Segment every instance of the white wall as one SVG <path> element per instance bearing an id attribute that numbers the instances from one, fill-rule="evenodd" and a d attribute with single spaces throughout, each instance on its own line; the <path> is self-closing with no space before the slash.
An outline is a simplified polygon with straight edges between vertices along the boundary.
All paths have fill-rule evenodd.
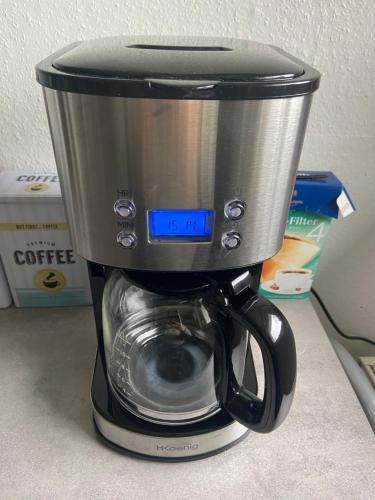
<path id="1" fill-rule="evenodd" d="M 334 223 L 322 261 L 316 285 L 339 322 L 347 332 L 375 337 L 375 233 L 374 229 L 375 147 L 375 47 L 373 33 L 375 22 L 375 3 L 370 0 L 151 0 L 94 1 L 86 0 L 1 0 L 0 63 L 0 168 L 31 168 L 47 170 L 55 167 L 40 89 L 34 79 L 34 64 L 49 54 L 72 41 L 114 34 L 193 34 L 249 38 L 278 45 L 317 67 L 323 74 L 321 87 L 315 97 L 300 167 L 307 169 L 332 169 L 344 182 L 357 205 L 358 211 L 354 216 Z"/>

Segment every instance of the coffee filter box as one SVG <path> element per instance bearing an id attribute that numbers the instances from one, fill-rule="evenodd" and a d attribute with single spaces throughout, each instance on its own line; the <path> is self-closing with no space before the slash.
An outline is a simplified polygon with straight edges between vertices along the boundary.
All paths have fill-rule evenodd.
<path id="1" fill-rule="evenodd" d="M 2 171 L 0 175 L 0 253 L 3 264 L 15 305 L 19 307 L 60 306 L 91 304 L 91 297 L 86 263 L 72 249 L 61 196 L 59 180 L 55 173 L 42 173 L 15 171 Z"/>
<path id="2" fill-rule="evenodd" d="M 337 219 L 340 212 L 343 217 L 350 215 L 355 209 L 348 194 L 339 179 L 331 172 L 313 171 L 298 172 L 287 222 L 283 243 L 279 252 L 272 258 L 264 262 L 261 278 L 260 292 L 263 296 L 271 298 L 306 298 L 309 294 L 331 223 L 333 218 Z"/>

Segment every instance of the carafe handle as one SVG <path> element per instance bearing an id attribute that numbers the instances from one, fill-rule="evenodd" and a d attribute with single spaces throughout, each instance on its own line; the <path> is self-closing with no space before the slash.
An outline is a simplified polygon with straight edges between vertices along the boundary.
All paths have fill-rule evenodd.
<path id="1" fill-rule="evenodd" d="M 255 338 L 261 350 L 264 368 L 264 395 L 262 400 L 242 386 L 242 381 L 237 380 L 230 361 L 229 365 L 225 407 L 232 417 L 250 429 L 257 432 L 266 433 L 278 427 L 288 413 L 293 398 L 296 378 L 296 353 L 293 333 L 287 321 L 280 311 L 271 302 L 247 289 L 238 295 L 227 298 L 226 310 L 230 317 L 241 324 L 245 335 L 247 330 Z"/>

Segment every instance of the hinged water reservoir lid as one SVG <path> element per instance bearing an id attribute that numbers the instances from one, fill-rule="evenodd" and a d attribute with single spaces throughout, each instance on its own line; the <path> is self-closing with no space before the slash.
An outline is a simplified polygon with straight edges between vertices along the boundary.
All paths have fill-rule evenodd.
<path id="1" fill-rule="evenodd" d="M 42 85 L 53 89 L 77 93 L 130 97 L 196 99 L 259 99 L 289 97 L 311 93 L 318 88 L 320 75 L 316 70 L 276 47 L 252 41 L 226 38 L 192 37 L 126 37 L 118 36 L 75 43 L 52 55 L 37 65 L 36 70 L 38 80 Z"/>

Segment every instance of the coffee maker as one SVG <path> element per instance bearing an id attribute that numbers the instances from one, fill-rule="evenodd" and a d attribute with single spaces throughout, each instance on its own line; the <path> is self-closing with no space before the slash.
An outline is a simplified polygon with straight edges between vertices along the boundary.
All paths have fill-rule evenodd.
<path id="1" fill-rule="evenodd" d="M 98 348 L 91 392 L 95 427 L 99 436 L 110 446 L 146 458 L 174 461 L 202 458 L 233 446 L 251 431 L 266 433 L 272 431 L 285 419 L 292 401 L 296 377 L 296 356 L 293 334 L 287 321 L 277 307 L 257 294 L 262 262 L 275 254 L 280 248 L 313 92 L 318 88 L 320 75 L 316 70 L 278 48 L 246 40 L 190 37 L 116 37 L 73 43 L 36 65 L 37 78 L 43 89 L 54 151 L 75 250 L 88 261 L 98 341 Z M 261 396 L 253 356 L 254 345 L 258 345 L 262 357 L 264 388 Z"/>

